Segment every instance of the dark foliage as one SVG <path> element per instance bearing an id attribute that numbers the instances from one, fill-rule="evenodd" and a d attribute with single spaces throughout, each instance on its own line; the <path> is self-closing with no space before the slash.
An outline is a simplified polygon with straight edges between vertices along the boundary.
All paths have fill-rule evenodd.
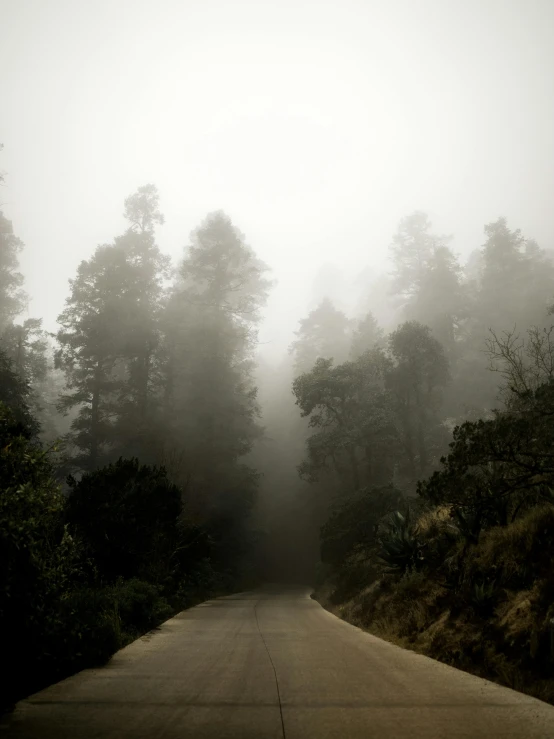
<path id="1" fill-rule="evenodd" d="M 324 563 L 333 566 L 339 566 L 346 560 L 347 556 L 359 549 L 369 554 L 377 544 L 379 523 L 384 516 L 393 511 L 399 506 L 403 498 L 402 494 L 392 486 L 385 486 L 380 488 L 364 489 L 335 508 L 330 517 L 321 529 L 321 558 Z"/>
<path id="2" fill-rule="evenodd" d="M 12 361 L 4 351 L 0 350 L 0 402 L 11 410 L 10 423 L 17 424 L 21 434 L 28 438 L 38 435 L 39 425 L 31 413 L 29 405 L 31 390 L 28 382 L 19 374 L 15 370 Z M 15 433 L 13 427 L 11 433 Z"/>
<path id="3" fill-rule="evenodd" d="M 78 481 L 69 477 L 70 492 L 67 505 L 67 521 L 83 542 L 85 553 L 95 561 L 101 582 L 113 582 L 119 577 L 127 578 L 136 577 L 159 581 L 178 545 L 178 518 L 181 512 L 181 493 L 178 487 L 169 482 L 165 469 L 140 465 L 137 459 L 125 460 L 119 459 L 116 463 L 91 473 L 87 473 Z"/>

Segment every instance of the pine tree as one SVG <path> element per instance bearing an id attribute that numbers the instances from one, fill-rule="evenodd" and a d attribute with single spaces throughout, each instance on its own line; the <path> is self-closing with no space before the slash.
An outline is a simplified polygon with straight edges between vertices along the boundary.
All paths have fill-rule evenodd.
<path id="1" fill-rule="evenodd" d="M 266 301 L 269 284 L 263 273 L 268 269 L 257 257 L 228 217 L 222 212 L 211 213 L 193 234 L 180 271 L 180 279 L 171 294 L 164 319 L 165 381 L 165 407 L 170 413 L 167 419 L 172 436 L 168 442 L 182 451 L 188 461 L 187 474 L 191 475 L 197 505 L 204 512 L 218 501 L 223 511 L 231 498 L 237 503 L 237 495 L 248 506 L 255 487 L 253 472 L 240 462 L 260 432 L 257 421 L 259 413 L 252 373 L 260 309 Z"/>
<path id="2" fill-rule="evenodd" d="M 402 220 L 391 248 L 395 273 L 394 292 L 404 301 L 403 312 L 405 320 L 416 320 L 430 327 L 436 339 L 440 341 L 451 359 L 454 346 L 461 328 L 461 323 L 467 315 L 467 301 L 461 280 L 462 270 L 455 256 L 447 245 L 447 238 L 432 234 L 430 221 L 425 213 L 417 212 Z"/>
<path id="3" fill-rule="evenodd" d="M 169 258 L 161 253 L 155 241 L 155 226 L 164 224 L 164 219 L 158 208 L 159 198 L 155 185 L 147 185 L 138 189 L 136 193 L 126 199 L 124 215 L 130 224 L 125 234 L 115 239 L 115 248 L 123 252 L 125 260 L 125 270 L 122 278 L 119 322 L 122 340 L 120 348 L 120 369 L 121 378 L 118 421 L 116 425 L 116 445 L 120 453 L 126 455 L 138 455 L 142 460 L 152 461 L 153 444 L 159 431 L 162 384 L 160 347 L 161 337 L 161 319 L 163 308 L 164 282 L 169 276 Z"/>
<path id="4" fill-rule="evenodd" d="M 291 345 L 289 352 L 294 355 L 294 365 L 295 375 L 298 376 L 310 370 L 319 358 L 332 358 L 335 364 L 340 364 L 348 358 L 351 336 L 351 322 L 343 312 L 337 310 L 329 298 L 325 298 L 306 318 L 300 321 L 300 327 L 294 334 L 298 337 Z"/>
<path id="5" fill-rule="evenodd" d="M 91 470 L 102 464 L 113 442 L 114 421 L 117 417 L 118 394 L 121 387 L 121 379 L 116 372 L 122 344 L 122 312 L 121 286 L 128 270 L 124 251 L 109 245 L 98 246 L 91 260 L 81 262 L 75 279 L 70 280 L 71 294 L 66 300 L 66 307 L 57 320 L 61 327 L 56 335 L 60 347 L 56 356 L 56 364 L 64 370 L 67 388 L 60 401 L 60 409 L 65 412 L 77 406 L 79 412 L 71 425 L 70 439 L 77 450 L 74 461 L 77 468 Z"/>
<path id="6" fill-rule="evenodd" d="M 24 279 L 22 274 L 18 271 L 19 267 L 18 253 L 23 249 L 23 242 L 14 234 L 12 224 L 0 210 L 0 334 L 6 329 L 17 315 L 23 311 L 28 298 L 22 288 Z"/>
<path id="7" fill-rule="evenodd" d="M 492 328 L 497 331 L 511 330 L 517 325 L 522 329 L 536 323 L 543 323 L 546 315 L 547 307 L 552 298 L 554 278 L 554 265 L 543 250 L 532 240 L 526 240 L 519 229 L 509 230 L 506 218 L 499 218 L 496 222 L 485 225 L 485 232 L 487 239 L 482 250 L 483 269 L 480 283 L 477 309 L 480 329 Z"/>
<path id="8" fill-rule="evenodd" d="M 412 320 L 403 324 L 389 336 L 389 354 L 394 365 L 388 376 L 388 386 L 395 395 L 407 463 L 406 470 L 412 482 L 416 475 L 422 476 L 428 473 L 436 448 L 437 438 L 441 436 L 439 428 L 438 413 L 441 401 L 441 391 L 450 379 L 448 363 L 442 346 L 431 334 L 430 328 Z"/>
<path id="9" fill-rule="evenodd" d="M 370 311 L 357 324 L 352 337 L 352 341 L 350 351 L 350 359 L 358 359 L 363 353 L 378 346 L 379 347 L 384 344 L 384 333 L 382 328 L 378 325 L 377 321 Z"/>
<path id="10" fill-rule="evenodd" d="M 445 245 L 445 239 L 436 236 L 431 233 L 431 223 L 425 212 L 417 211 L 403 218 L 400 223 L 390 248 L 394 271 L 393 276 L 393 291 L 407 302 L 417 296 L 421 291 L 423 281 L 429 269 L 433 255 L 438 248 Z"/>

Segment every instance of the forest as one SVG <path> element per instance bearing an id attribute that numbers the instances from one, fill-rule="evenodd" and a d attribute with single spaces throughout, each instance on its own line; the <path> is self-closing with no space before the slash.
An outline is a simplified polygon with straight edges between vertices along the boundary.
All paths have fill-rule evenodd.
<path id="1" fill-rule="evenodd" d="M 554 539 L 554 422 L 554 256 L 501 217 L 485 225 L 483 239 L 463 265 L 423 211 L 406 214 L 390 238 L 390 271 L 366 289 L 361 313 L 347 316 L 327 295 L 300 321 L 288 354 L 277 368 L 260 359 L 258 330 L 272 285 L 271 271 L 224 211 L 210 212 L 192 233 L 176 265 L 156 243 L 164 218 L 156 186 L 147 183 L 122 200 L 126 227 L 109 243 L 93 246 L 70 281 L 56 332 L 45 331 L 40 316 L 22 319 L 28 300 L 19 261 L 24 246 L 8 216 L 0 214 L 0 624 L 11 640 L 1 669 L 11 682 L 2 699 L 5 705 L 85 667 L 104 663 L 115 651 L 179 611 L 212 596 L 247 589 L 269 579 L 316 583 L 316 597 L 335 613 L 386 638 L 552 701 L 554 585 L 549 556 Z M 383 300 L 390 310 L 382 325 Z"/>
<path id="2" fill-rule="evenodd" d="M 483 245 L 461 266 L 445 238 L 435 234 L 427 215 L 418 211 L 402 219 L 392 239 L 389 289 L 398 321 L 384 331 L 371 312 L 351 320 L 326 299 L 302 321 L 291 349 L 294 362 L 292 389 L 306 438 L 297 473 L 306 482 L 309 516 L 321 526 L 316 598 L 339 616 L 393 642 L 553 703 L 554 585 L 550 556 L 554 540 L 553 393 L 554 384 L 553 255 L 500 218 L 484 226 Z"/>
<path id="3" fill-rule="evenodd" d="M 256 530 L 250 521 L 260 474 L 244 459 L 261 432 L 253 373 L 258 312 L 270 288 L 266 269 L 224 212 L 211 213 L 194 233 L 179 265 L 174 270 L 156 244 L 156 230 L 164 221 L 156 188 L 147 184 L 123 201 L 127 229 L 110 243 L 97 246 L 71 279 L 57 334 L 45 332 L 40 318 L 19 319 L 27 299 L 17 261 L 23 246 L 6 217 L 0 214 L 0 465 L 1 485 L 0 508 L 0 620 L 3 632 L 12 635 L 1 671 L 12 676 L 5 701 L 11 701 L 84 667 L 102 663 L 117 649 L 185 607 L 215 594 L 249 586 L 260 577 L 255 571 Z"/>

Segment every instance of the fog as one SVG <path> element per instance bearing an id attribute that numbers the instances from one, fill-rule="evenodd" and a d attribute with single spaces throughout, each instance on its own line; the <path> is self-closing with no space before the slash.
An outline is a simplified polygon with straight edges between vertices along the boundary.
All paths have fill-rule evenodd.
<path id="1" fill-rule="evenodd" d="M 554 4 L 549 0 L 366 0 L 360 1 L 0 0 L 0 543 L 5 566 L 0 576 L 0 629 L 12 635 L 8 672 L 26 675 L 1 700 L 15 700 L 71 673 L 106 661 L 115 651 L 183 609 L 212 597 L 255 589 L 265 582 L 310 583 L 321 603 L 374 632 L 441 660 L 470 652 L 486 631 L 487 665 L 461 665 L 493 679 L 512 681 L 554 704 L 554 688 L 541 684 L 553 621 L 551 552 L 554 539 L 554 208 Z M 531 598 L 534 610 L 523 625 L 501 620 Z"/>
<path id="2" fill-rule="evenodd" d="M 80 261 L 121 229 L 121 199 L 143 182 L 154 182 L 159 188 L 166 224 L 158 236 L 162 250 L 178 260 L 189 233 L 206 213 L 221 207 L 230 214 L 277 278 L 260 336 L 266 354 L 275 358 L 282 354 L 311 297 L 307 295 L 320 267 L 329 262 L 343 275 L 342 300 L 351 305 L 356 275 L 366 265 L 378 272 L 387 270 L 387 247 L 400 217 L 418 208 L 428 212 L 438 232 L 455 234 L 455 250 L 464 256 L 483 242 L 482 224 L 504 213 L 543 246 L 551 240 L 553 221 L 554 162 L 551 30 L 554 14 L 550 0 L 343 2 L 140 2 L 2 0 L 1 77 L 3 168 L 9 175 L 1 198 L 26 247 L 21 263 L 32 302 L 30 314 L 42 316 L 52 331 L 71 277 Z"/>

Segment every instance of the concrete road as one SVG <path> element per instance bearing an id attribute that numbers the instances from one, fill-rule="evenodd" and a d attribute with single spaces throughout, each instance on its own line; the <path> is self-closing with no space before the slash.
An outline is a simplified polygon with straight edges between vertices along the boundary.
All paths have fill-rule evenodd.
<path id="1" fill-rule="evenodd" d="M 106 667 L 82 672 L 22 701 L 0 727 L 0 737 L 35 739 L 288 739 L 451 738 L 456 737 L 517 739 L 554 739 L 554 707 L 391 645 L 333 617 L 309 597 L 309 590 L 269 588 L 210 601 L 181 613 L 158 629 L 117 653 Z"/>

